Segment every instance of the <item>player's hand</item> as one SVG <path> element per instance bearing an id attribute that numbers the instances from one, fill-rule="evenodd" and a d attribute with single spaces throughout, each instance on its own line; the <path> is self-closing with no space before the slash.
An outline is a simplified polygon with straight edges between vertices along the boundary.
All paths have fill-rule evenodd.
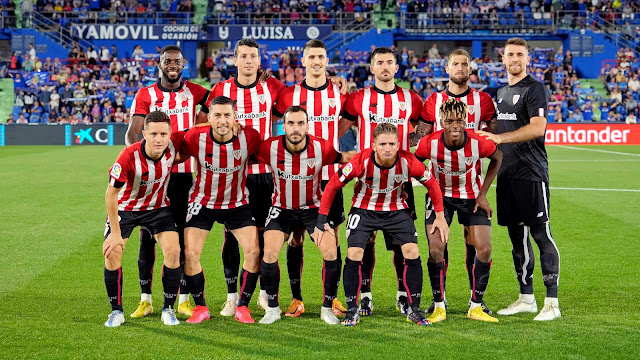
<path id="1" fill-rule="evenodd" d="M 108 258 L 112 251 L 119 246 L 122 246 L 122 250 L 124 251 L 125 244 L 124 240 L 120 234 L 117 234 L 112 232 L 108 236 L 106 240 L 104 241 L 103 246 L 103 255 Z"/>
<path id="2" fill-rule="evenodd" d="M 319 247 L 322 241 L 323 237 L 327 234 L 332 238 L 335 238 L 335 233 L 334 229 L 330 227 L 328 223 L 324 223 L 324 225 L 323 230 L 322 230 L 316 226 L 314 230 L 313 236 L 316 246 L 318 246 Z"/>
<path id="3" fill-rule="evenodd" d="M 237 136 L 243 128 L 243 125 L 237 122 L 235 122 L 232 124 L 232 128 L 231 130 L 234 136 Z"/>
<path id="4" fill-rule="evenodd" d="M 477 133 L 476 134 L 494 142 L 496 145 L 502 143 L 502 138 L 500 134 L 495 134 L 490 132 L 479 130 L 475 132 Z"/>
<path id="5" fill-rule="evenodd" d="M 348 85 L 347 79 L 337 76 L 332 76 L 328 78 L 332 83 L 337 84 L 340 86 L 340 92 L 342 95 L 347 94 L 348 90 L 348 88 L 347 83 Z"/>
<path id="6" fill-rule="evenodd" d="M 435 233 L 436 229 L 438 229 L 440 233 L 440 239 L 442 243 L 447 243 L 449 236 L 449 226 L 448 226 L 443 212 L 436 212 L 436 218 L 433 223 L 430 233 L 433 234 Z"/>
<path id="7" fill-rule="evenodd" d="M 492 209 L 485 195 L 480 195 L 475 201 L 475 206 L 474 204 L 473 212 L 475 213 L 479 207 L 486 211 L 488 220 L 491 220 L 492 216 Z"/>

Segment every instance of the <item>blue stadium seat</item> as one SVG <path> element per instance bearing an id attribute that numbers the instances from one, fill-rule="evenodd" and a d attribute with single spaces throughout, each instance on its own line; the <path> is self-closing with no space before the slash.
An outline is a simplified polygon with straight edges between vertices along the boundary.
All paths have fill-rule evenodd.
<path id="1" fill-rule="evenodd" d="M 40 118 L 40 123 L 47 123 L 49 119 L 49 113 L 43 113 L 41 119 Z"/>
<path id="2" fill-rule="evenodd" d="M 31 114 L 31 116 L 29 118 L 29 123 L 38 123 L 40 120 L 40 115 L 36 114 Z"/>

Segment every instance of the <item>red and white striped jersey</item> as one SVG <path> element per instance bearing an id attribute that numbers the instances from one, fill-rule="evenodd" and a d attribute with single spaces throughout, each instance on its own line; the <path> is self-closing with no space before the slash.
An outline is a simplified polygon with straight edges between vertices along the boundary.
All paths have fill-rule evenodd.
<path id="1" fill-rule="evenodd" d="M 415 152 L 415 156 L 420 160 L 430 159 L 429 169 L 431 174 L 437 178 L 444 196 L 463 199 L 476 199 L 479 193 L 483 183 L 481 159 L 492 156 L 497 149 L 495 143 L 480 136 L 470 129 L 465 129 L 465 141 L 462 146 L 457 148 L 450 148 L 446 146 L 444 139 L 444 130 L 439 131 L 421 139 Z"/>
<path id="2" fill-rule="evenodd" d="M 144 211 L 157 209 L 169 205 L 169 200 L 166 195 L 172 167 L 177 153 L 180 149 L 184 136 L 184 131 L 172 133 L 168 147 L 160 158 L 156 160 L 149 158 L 144 149 L 146 139 L 127 147 L 121 151 L 116 161 L 109 171 L 110 177 L 110 185 L 121 189 L 118 195 L 118 211 Z"/>
<path id="3" fill-rule="evenodd" d="M 461 101 L 467 105 L 468 112 L 466 129 L 481 130 L 484 123 L 489 123 L 496 113 L 495 105 L 491 97 L 487 93 L 470 88 L 463 93 L 458 95 L 453 94 L 447 89 L 441 92 L 431 94 L 426 100 L 422 112 L 421 117 L 426 121 L 434 124 L 433 129 L 433 133 L 442 129 L 440 122 L 440 108 L 443 102 L 450 98 L 454 98 Z"/>
<path id="4" fill-rule="evenodd" d="M 198 203 L 210 209 L 230 209 L 248 204 L 248 191 L 246 187 L 247 163 L 247 158 L 256 152 L 262 141 L 258 132 L 250 128 L 245 128 L 236 136 L 224 143 L 219 143 L 214 139 L 211 126 L 200 126 L 187 131 L 184 140 L 181 151 L 184 155 L 194 156 L 198 164 L 196 180 L 190 191 L 189 198 L 189 203 Z"/>
<path id="5" fill-rule="evenodd" d="M 257 154 L 258 161 L 269 165 L 272 169 L 275 188 L 272 198 L 272 205 L 285 209 L 303 209 L 316 208 L 320 205 L 321 185 L 320 173 L 323 166 L 339 162 L 342 157 L 340 153 L 335 150 L 331 143 L 315 136 L 308 135 L 305 148 L 297 153 L 293 153 L 285 146 L 285 135 L 269 138 L 261 146 Z"/>
<path id="6" fill-rule="evenodd" d="M 373 86 L 350 94 L 345 104 L 344 117 L 352 121 L 357 121 L 357 126 L 359 130 L 358 141 L 360 151 L 370 148 L 373 142 L 373 132 L 378 123 L 391 123 L 397 126 L 399 130 L 400 150 L 409 150 L 410 121 L 419 121 L 423 102 L 417 93 L 397 86 L 391 92 L 384 92 Z"/>
<path id="7" fill-rule="evenodd" d="M 266 82 L 260 82 L 259 79 L 253 84 L 246 86 L 240 84 L 233 78 L 217 83 L 212 90 L 206 103 L 209 106 L 214 97 L 221 96 L 225 96 L 230 98 L 236 102 L 236 121 L 245 126 L 253 129 L 259 132 L 263 141 L 271 137 L 272 129 L 272 108 L 280 92 L 287 87 L 274 77 L 270 77 Z M 248 174 L 254 174 L 269 173 L 271 170 L 264 164 L 250 164 Z"/>
<path id="8" fill-rule="evenodd" d="M 308 86 L 305 81 L 299 84 L 286 88 L 278 97 L 275 107 L 274 115 L 275 114 L 281 117 L 290 106 L 297 105 L 301 106 L 306 109 L 309 117 L 309 127 L 308 134 L 327 140 L 335 149 L 339 149 L 338 125 L 348 94 L 341 94 L 339 85 L 332 83 L 328 78 L 326 84 L 319 88 L 313 88 Z M 322 167 L 322 180 L 329 180 L 332 175 L 338 170 L 339 164 L 333 164 Z"/>
<path id="9" fill-rule="evenodd" d="M 144 117 L 152 111 L 161 111 L 167 114 L 171 120 L 172 132 L 181 131 L 193 127 L 196 119 L 196 105 L 204 105 L 209 91 L 199 85 L 186 81 L 180 87 L 174 90 L 167 89 L 161 86 L 159 82 L 139 90 L 138 91 L 131 106 L 130 113 L 131 117 L 135 115 Z M 172 172 L 183 173 L 190 173 L 194 171 L 193 160 L 189 159 L 183 163 L 174 165 Z M 206 106 L 202 108 L 207 113 Z"/>
<path id="10" fill-rule="evenodd" d="M 406 202 L 407 195 L 403 186 L 405 182 L 410 182 L 412 177 L 416 179 L 427 188 L 433 203 L 435 211 L 443 211 L 442 195 L 437 182 L 427 170 L 424 164 L 408 151 L 399 150 L 394 164 L 388 168 L 380 166 L 375 160 L 375 152 L 371 149 L 366 149 L 355 156 L 335 174 L 325 188 L 319 213 L 327 215 L 338 189 L 344 186 L 352 179 L 358 179 L 353 192 L 352 207 L 368 210 L 379 211 L 395 211 L 409 208 Z"/>

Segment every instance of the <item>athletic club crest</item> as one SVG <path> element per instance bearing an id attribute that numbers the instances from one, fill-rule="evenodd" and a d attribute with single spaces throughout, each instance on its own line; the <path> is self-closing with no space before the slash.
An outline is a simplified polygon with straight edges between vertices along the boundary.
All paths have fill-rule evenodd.
<path id="1" fill-rule="evenodd" d="M 316 163 L 315 158 L 313 159 L 307 159 L 307 163 L 309 168 L 314 168 Z"/>
<path id="2" fill-rule="evenodd" d="M 400 174 L 401 175 L 395 175 L 395 182 L 398 183 L 403 181 L 404 180 L 404 176 Z"/>
<path id="3" fill-rule="evenodd" d="M 405 111 L 406 109 L 406 102 L 400 102 L 399 105 L 399 107 L 401 111 Z"/>
<path id="4" fill-rule="evenodd" d="M 264 104 L 266 100 L 266 96 L 263 94 L 259 95 L 258 94 L 258 99 L 261 104 Z"/>
<path id="5" fill-rule="evenodd" d="M 179 101 L 186 101 L 187 99 L 187 97 L 185 93 L 184 92 L 179 94 L 178 95 L 177 97 Z"/>
<path id="6" fill-rule="evenodd" d="M 473 115 L 475 112 L 475 107 L 473 107 L 469 106 L 468 109 L 468 111 L 469 115 Z"/>
<path id="7" fill-rule="evenodd" d="M 236 160 L 240 160 L 242 154 L 242 150 L 234 150 L 233 153 L 233 155 Z"/>
<path id="8" fill-rule="evenodd" d="M 518 101 L 520 97 L 520 95 L 514 95 L 513 98 L 513 104 L 515 105 Z"/>
<path id="9" fill-rule="evenodd" d="M 464 161 L 467 166 L 469 166 L 474 163 L 475 158 L 473 157 L 465 157 L 465 160 Z"/>
<path id="10" fill-rule="evenodd" d="M 336 99 L 328 99 L 328 103 L 331 108 L 332 106 L 332 108 L 336 106 Z"/>

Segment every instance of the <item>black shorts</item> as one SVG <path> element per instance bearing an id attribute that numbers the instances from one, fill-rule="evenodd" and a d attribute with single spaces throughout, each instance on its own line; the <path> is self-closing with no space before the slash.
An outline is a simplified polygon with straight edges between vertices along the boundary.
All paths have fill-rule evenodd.
<path id="1" fill-rule="evenodd" d="M 272 173 L 265 173 L 263 174 L 253 174 L 247 175 L 246 185 L 249 192 L 249 204 L 256 223 L 258 227 L 263 227 L 266 222 L 272 203 L 272 195 L 274 191 L 274 185 Z"/>
<path id="2" fill-rule="evenodd" d="M 491 226 L 491 222 L 487 217 L 488 215 L 485 210 L 479 207 L 475 213 L 472 212 L 475 205 L 475 199 L 463 199 L 448 197 L 443 197 L 444 209 L 444 214 L 448 225 L 451 225 L 453 216 L 457 211 L 458 215 L 458 223 L 465 226 L 486 225 Z M 430 198 L 427 194 L 425 198 L 425 225 L 431 225 L 435 220 L 435 212 Z"/>
<path id="3" fill-rule="evenodd" d="M 341 188 L 337 192 L 333 202 L 329 211 L 327 219 L 330 226 L 334 228 L 338 226 L 345 221 L 344 204 L 343 193 Z M 321 188 L 324 192 L 324 190 L 329 181 L 325 180 L 321 180 Z"/>
<path id="4" fill-rule="evenodd" d="M 172 173 L 168 184 L 167 195 L 169 199 L 171 208 L 174 214 L 176 220 L 176 224 L 179 232 L 183 232 L 186 218 L 186 214 L 189 197 L 189 192 L 193 184 L 193 177 L 191 173 Z"/>
<path id="5" fill-rule="evenodd" d="M 265 231 L 272 230 L 277 230 L 289 235 L 294 229 L 305 228 L 310 235 L 313 234 L 316 225 L 318 214 L 318 208 L 306 209 L 284 209 L 277 207 L 271 207 L 270 211 L 270 215 L 265 226 Z"/>
<path id="6" fill-rule="evenodd" d="M 403 184 L 404 191 L 407 193 L 406 203 L 407 201 L 408 209 L 412 219 L 415 220 L 417 219 L 415 203 L 414 194 L 412 183 L 411 181 L 408 181 Z"/>
<path id="7" fill-rule="evenodd" d="M 118 211 L 119 222 L 122 238 L 125 239 L 129 238 L 133 230 L 137 226 L 144 226 L 154 235 L 167 231 L 177 231 L 173 213 L 169 207 L 162 207 L 158 209 L 145 211 Z M 111 231 L 111 227 L 108 218 L 105 225 L 105 231 L 104 236 L 105 240 Z"/>
<path id="8" fill-rule="evenodd" d="M 205 207 L 198 203 L 190 203 L 188 209 L 187 219 L 185 227 L 193 227 L 210 231 L 212 228 L 215 222 L 222 223 L 229 231 L 248 226 L 256 226 L 255 220 L 252 215 L 250 205 L 245 205 L 231 209 L 210 209 Z"/>
<path id="9" fill-rule="evenodd" d="M 394 245 L 399 246 L 408 243 L 417 243 L 418 238 L 414 222 L 408 209 L 396 211 L 378 211 L 366 210 L 352 207 L 347 222 L 347 235 L 348 247 L 356 247 L 365 248 L 370 241 L 370 236 L 374 231 L 381 230 L 384 236 L 387 250 L 393 250 Z"/>
<path id="10" fill-rule="evenodd" d="M 516 179 L 504 179 L 498 178 L 497 183 L 496 196 L 498 224 L 502 226 L 517 225 L 521 223 L 528 226 L 540 224 L 549 221 L 549 191 L 547 183 L 540 181 L 535 181 Z"/>

